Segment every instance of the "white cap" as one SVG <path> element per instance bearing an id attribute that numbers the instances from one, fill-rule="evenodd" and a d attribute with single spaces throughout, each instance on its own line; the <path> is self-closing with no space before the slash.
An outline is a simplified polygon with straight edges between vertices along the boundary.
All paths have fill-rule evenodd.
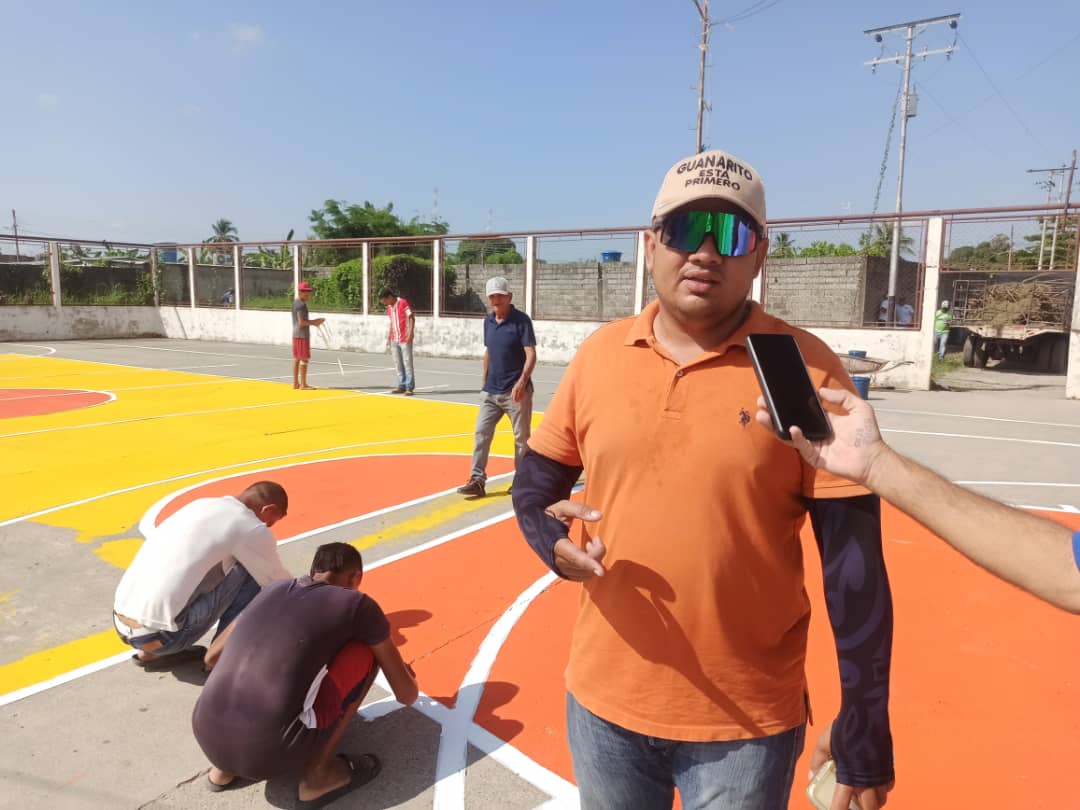
<path id="1" fill-rule="evenodd" d="M 659 219 L 671 211 L 695 201 L 712 198 L 720 198 L 734 203 L 751 216 L 764 231 L 766 222 L 765 189 L 756 169 L 740 159 L 722 151 L 714 150 L 689 157 L 676 163 L 666 174 L 653 206 L 652 215 L 654 220 Z"/>
<path id="2" fill-rule="evenodd" d="M 489 296 L 496 294 L 509 295 L 511 292 L 508 280 L 504 277 L 493 277 L 488 280 L 486 284 L 486 295 Z"/>
<path id="3" fill-rule="evenodd" d="M 941 307 L 944 308 L 949 306 L 949 301 L 944 299 L 941 303 Z"/>

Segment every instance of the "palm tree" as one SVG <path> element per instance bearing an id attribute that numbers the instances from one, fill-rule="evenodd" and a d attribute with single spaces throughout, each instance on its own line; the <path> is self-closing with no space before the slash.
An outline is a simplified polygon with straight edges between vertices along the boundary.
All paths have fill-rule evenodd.
<path id="1" fill-rule="evenodd" d="M 238 233 L 236 227 L 230 220 L 222 218 L 212 224 L 213 234 L 209 237 L 203 240 L 206 243 L 217 243 L 234 242 L 238 241 Z"/>
<path id="2" fill-rule="evenodd" d="M 779 258 L 788 258 L 795 257 L 797 253 L 794 240 L 788 232 L 781 232 L 772 238 L 770 255 Z"/>
<path id="3" fill-rule="evenodd" d="M 230 220 L 222 218 L 212 224 L 213 234 L 209 237 L 203 240 L 204 243 L 226 243 L 238 241 L 238 233 L 236 228 Z M 224 259 L 227 254 L 226 250 L 219 248 L 210 250 L 208 254 L 214 256 L 214 263 L 218 264 L 220 259 Z"/>
<path id="4" fill-rule="evenodd" d="M 891 256 L 893 233 L 893 225 L 889 223 L 873 225 L 866 233 L 859 236 L 859 248 L 861 253 L 872 256 Z M 914 239 L 905 234 L 901 227 L 899 242 L 899 253 L 913 254 Z"/>

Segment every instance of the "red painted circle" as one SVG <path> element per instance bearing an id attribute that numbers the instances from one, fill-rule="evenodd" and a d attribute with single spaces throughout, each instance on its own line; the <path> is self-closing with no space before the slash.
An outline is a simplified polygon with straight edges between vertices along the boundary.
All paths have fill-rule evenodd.
<path id="1" fill-rule="evenodd" d="M 52 414 L 94 406 L 112 400 L 112 395 L 103 392 L 68 389 L 8 388 L 0 390 L 0 418 L 9 418 Z"/>

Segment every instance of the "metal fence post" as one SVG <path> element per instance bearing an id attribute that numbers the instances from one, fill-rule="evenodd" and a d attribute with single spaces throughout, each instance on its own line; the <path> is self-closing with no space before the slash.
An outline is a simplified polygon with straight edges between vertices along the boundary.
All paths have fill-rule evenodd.
<path id="1" fill-rule="evenodd" d="M 158 271 L 159 267 L 158 260 L 158 252 L 156 248 L 150 248 L 150 265 L 151 279 L 154 307 L 161 307 Z"/>
<path id="2" fill-rule="evenodd" d="M 433 261 L 433 296 L 432 311 L 433 319 L 439 320 L 441 312 L 441 293 L 443 282 L 441 269 L 442 265 L 442 240 L 436 239 L 433 243 L 432 249 Z"/>
<path id="3" fill-rule="evenodd" d="M 364 242 L 361 247 L 362 253 L 362 286 L 363 296 L 362 313 L 366 316 L 370 314 L 370 243 Z"/>
<path id="4" fill-rule="evenodd" d="M 50 273 L 50 281 L 52 289 L 52 305 L 57 308 L 62 307 L 62 293 L 60 275 L 60 252 L 59 243 L 55 242 L 48 242 Z"/>
<path id="5" fill-rule="evenodd" d="M 1077 338 L 1080 327 L 1080 283 L 1077 283 L 1080 278 L 1080 216 L 1077 216 L 1077 237 L 1075 245 L 1076 255 L 1074 281 L 1072 319 L 1070 331 L 1066 375 L 1066 398 L 1075 399 L 1080 398 L 1080 342 Z"/>
<path id="6" fill-rule="evenodd" d="M 189 289 L 190 309 L 196 309 L 196 303 L 196 248 L 192 246 L 188 248 L 188 271 Z"/>
<path id="7" fill-rule="evenodd" d="M 644 307 L 646 284 L 645 241 L 645 231 L 639 231 L 637 238 L 633 309 L 635 315 L 640 314 Z"/>
<path id="8" fill-rule="evenodd" d="M 234 245 L 233 250 L 234 278 L 234 309 L 239 310 L 241 306 L 241 249 L 239 245 Z"/>
<path id="9" fill-rule="evenodd" d="M 525 246 L 526 250 L 525 259 L 525 312 L 530 318 L 534 317 L 535 301 L 535 288 L 536 236 L 527 236 Z"/>
<path id="10" fill-rule="evenodd" d="M 293 262 L 293 296 L 295 296 L 302 278 L 302 265 L 301 246 L 297 244 L 291 245 Z"/>

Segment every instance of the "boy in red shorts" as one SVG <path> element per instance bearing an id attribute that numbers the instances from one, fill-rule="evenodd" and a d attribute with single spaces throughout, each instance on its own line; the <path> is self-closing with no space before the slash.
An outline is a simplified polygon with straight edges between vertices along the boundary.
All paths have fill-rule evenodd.
<path id="1" fill-rule="evenodd" d="M 310 356 L 310 326 L 318 327 L 325 322 L 324 318 L 309 319 L 307 303 L 311 295 L 312 287 L 306 282 L 302 282 L 298 285 L 297 292 L 298 297 L 293 301 L 292 310 L 293 334 L 293 385 L 294 389 L 309 390 L 313 388 L 307 384 L 307 369 Z"/>

